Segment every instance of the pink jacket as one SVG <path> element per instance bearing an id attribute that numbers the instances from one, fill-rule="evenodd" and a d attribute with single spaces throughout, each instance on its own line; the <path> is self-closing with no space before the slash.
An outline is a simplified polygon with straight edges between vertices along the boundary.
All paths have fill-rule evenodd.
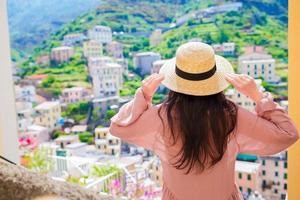
<path id="1" fill-rule="evenodd" d="M 271 95 L 262 99 L 256 106 L 256 113 L 251 112 L 241 107 L 238 107 L 238 118 L 236 130 L 236 134 L 229 141 L 227 149 L 221 161 L 211 168 L 199 174 L 195 174 L 191 173 L 186 176 L 183 171 L 175 169 L 169 162 L 173 155 L 178 152 L 179 146 L 168 147 L 168 133 L 163 131 L 163 125 L 158 115 L 158 109 L 163 104 L 153 105 L 145 100 L 141 87 L 136 91 L 134 99 L 121 107 L 119 112 L 111 119 L 110 133 L 120 138 L 129 143 L 137 145 L 153 151 L 158 155 L 162 162 L 163 172 L 163 200 L 197 200 L 201 199 L 208 200 L 224 200 L 243 199 L 235 182 L 235 161 L 238 153 L 261 155 L 272 155 L 284 150 L 296 142 L 299 136 L 296 127 L 283 108 L 273 101 Z M 166 120 L 165 112 L 162 112 L 162 119 Z"/>

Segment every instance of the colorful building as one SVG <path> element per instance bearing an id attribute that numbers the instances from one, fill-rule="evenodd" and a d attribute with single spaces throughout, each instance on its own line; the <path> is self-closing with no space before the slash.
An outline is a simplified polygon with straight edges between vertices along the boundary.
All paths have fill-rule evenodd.
<path id="1" fill-rule="evenodd" d="M 114 58 L 119 59 L 124 57 L 123 54 L 123 44 L 119 42 L 115 41 L 113 41 L 107 44 L 107 50 L 108 54 Z"/>
<path id="2" fill-rule="evenodd" d="M 288 179 L 287 152 L 285 151 L 272 156 L 266 156 L 260 157 L 259 161 L 261 165 L 260 172 L 261 170 L 261 177 L 262 195 L 268 199 L 285 200 L 286 198 L 287 190 L 288 186 L 287 177 Z"/>
<path id="3" fill-rule="evenodd" d="M 108 127 L 105 127 L 101 128 L 96 128 L 95 131 L 95 145 L 98 150 L 104 154 L 111 155 L 120 155 L 121 153 L 121 139 L 111 135 L 109 132 L 109 128 Z"/>
<path id="4" fill-rule="evenodd" d="M 275 74 L 275 59 L 270 55 L 264 52 L 263 53 L 259 52 L 256 52 L 255 47 L 254 48 L 252 53 L 245 54 L 239 57 L 238 62 L 238 72 L 240 73 L 247 74 L 257 79 L 258 78 L 262 78 L 266 81 L 272 83 L 276 83 L 280 81 L 279 77 Z"/>
<path id="5" fill-rule="evenodd" d="M 137 53 L 136 56 L 135 54 L 133 59 L 134 65 L 134 66 L 140 70 L 140 74 L 142 75 L 146 75 L 151 73 L 152 66 L 154 62 L 161 59 L 161 57 L 159 53 L 151 52 L 145 52 L 141 53 Z"/>
<path id="6" fill-rule="evenodd" d="M 260 165 L 259 163 L 240 161 L 236 161 L 235 166 L 235 177 L 237 185 L 238 185 L 241 192 L 246 194 L 250 194 L 256 191 L 257 192 L 259 192 L 261 187 L 260 179 Z"/>
<path id="7" fill-rule="evenodd" d="M 90 74 L 92 78 L 93 86 L 93 93 L 95 98 L 98 98 L 112 96 L 118 96 L 119 94 L 119 89 L 122 87 L 123 83 L 123 73 L 122 66 L 116 63 L 104 63 L 100 62 L 97 64 L 89 67 L 91 73 Z"/>
<path id="8" fill-rule="evenodd" d="M 49 131 L 52 131 L 60 126 L 59 123 L 58 123 L 61 117 L 61 106 L 59 102 L 51 102 L 47 101 L 49 102 L 45 102 L 39 105 L 34 108 L 36 112 L 34 122 L 35 124 L 43 126 L 48 128 Z"/>
<path id="9" fill-rule="evenodd" d="M 87 101 L 91 98 L 90 97 L 89 93 L 87 89 L 82 87 L 74 87 L 70 88 L 66 88 L 62 90 L 61 97 L 61 101 L 64 103 L 75 103 L 83 101 Z"/>
<path id="10" fill-rule="evenodd" d="M 102 43 L 100 43 L 94 40 L 88 40 L 90 41 L 85 41 L 83 44 L 83 51 L 84 55 L 86 58 L 93 57 L 98 57 L 103 55 L 103 47 Z"/>
<path id="11" fill-rule="evenodd" d="M 64 36 L 63 41 L 63 45 L 68 46 L 73 46 L 73 45 L 81 43 L 85 38 L 85 36 L 81 33 L 70 33 L 72 34 L 68 34 Z"/>
<path id="12" fill-rule="evenodd" d="M 58 63 L 69 61 L 69 60 L 74 54 L 74 49 L 72 47 L 64 46 L 60 46 L 62 47 L 53 48 L 51 51 L 51 60 Z"/>
<path id="13" fill-rule="evenodd" d="M 88 31 L 88 37 L 89 39 L 97 41 L 97 42 L 106 44 L 112 42 L 112 31 L 110 27 L 104 26 L 96 26 L 89 30 Z"/>

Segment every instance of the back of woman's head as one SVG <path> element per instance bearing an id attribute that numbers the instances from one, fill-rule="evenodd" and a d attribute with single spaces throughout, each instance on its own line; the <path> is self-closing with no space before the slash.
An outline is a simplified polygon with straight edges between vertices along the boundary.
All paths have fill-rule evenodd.
<path id="1" fill-rule="evenodd" d="M 168 96 L 163 103 L 161 108 L 165 108 L 167 119 L 167 124 L 171 133 L 172 145 L 175 145 L 179 139 L 182 144 L 181 148 L 176 157 L 175 161 L 172 163 L 174 167 L 181 170 L 185 170 L 186 173 L 190 173 L 192 169 L 196 169 L 201 172 L 205 169 L 210 168 L 221 160 L 227 148 L 227 143 L 230 135 L 235 128 L 237 119 L 237 108 L 234 103 L 226 99 L 225 95 L 221 92 L 213 95 L 203 96 L 196 96 L 188 95 L 172 91 L 170 91 Z"/>

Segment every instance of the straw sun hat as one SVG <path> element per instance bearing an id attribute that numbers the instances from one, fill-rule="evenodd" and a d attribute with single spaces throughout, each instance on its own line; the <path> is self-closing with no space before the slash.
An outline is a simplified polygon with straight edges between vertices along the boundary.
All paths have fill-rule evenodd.
<path id="1" fill-rule="evenodd" d="M 234 72 L 231 64 L 224 58 L 220 56 L 214 54 L 213 48 L 209 45 L 204 43 L 198 42 L 189 42 L 182 45 L 177 49 L 176 53 L 176 57 L 171 59 L 164 64 L 161 68 L 159 72 L 160 74 L 164 74 L 164 79 L 161 83 L 168 88 L 173 91 L 190 95 L 203 96 L 215 94 L 220 92 L 227 88 L 229 84 L 225 79 L 225 74 Z"/>

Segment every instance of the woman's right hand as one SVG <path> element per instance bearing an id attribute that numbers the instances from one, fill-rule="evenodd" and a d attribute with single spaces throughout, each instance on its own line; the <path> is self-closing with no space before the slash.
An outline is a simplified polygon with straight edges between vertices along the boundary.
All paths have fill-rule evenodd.
<path id="1" fill-rule="evenodd" d="M 254 78 L 251 77 L 245 74 L 237 74 L 229 73 L 225 75 L 226 80 L 234 86 L 238 91 L 247 96 L 255 102 L 257 102 L 263 98 L 263 92 L 259 90 L 259 89 L 256 83 L 255 82 Z"/>

